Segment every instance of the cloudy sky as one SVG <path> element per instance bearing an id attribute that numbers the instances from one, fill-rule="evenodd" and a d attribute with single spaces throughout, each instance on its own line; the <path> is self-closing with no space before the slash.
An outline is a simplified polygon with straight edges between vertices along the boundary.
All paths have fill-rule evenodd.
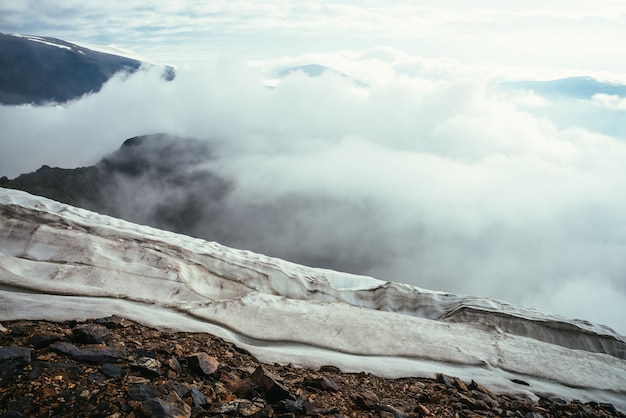
<path id="1" fill-rule="evenodd" d="M 50 36 L 81 43 L 116 46 L 156 62 L 177 65 L 177 80 L 164 84 L 156 73 L 146 72 L 111 80 L 100 93 L 59 107 L 1 107 L 0 175 L 14 176 L 47 165 L 69 167 L 91 164 L 133 135 L 161 132 L 212 140 L 219 157 L 209 167 L 237 185 L 226 203 L 234 216 L 225 227 L 239 229 L 229 237 L 234 245 L 296 260 L 320 260 L 321 264 L 432 289 L 493 297 L 610 325 L 626 335 L 626 159 L 626 98 L 602 94 L 587 98 L 553 98 L 522 90 L 498 88 L 497 82 L 506 79 L 550 79 L 567 76 L 590 76 L 626 85 L 626 4 L 622 1 L 473 1 L 409 2 L 359 1 L 298 2 L 294 1 L 87 1 L 5 0 L 0 3 L 0 31 Z M 269 90 L 265 85 L 282 69 L 308 63 L 325 64 L 368 84 L 367 89 L 331 73 L 315 79 L 296 72 Z"/>
<path id="2" fill-rule="evenodd" d="M 312 2 L 288 0 L 269 1 L 133 0 L 120 1 L 68 0 L 61 4 L 50 0 L 4 0 L 0 6 L 0 31 L 53 36 L 65 39 L 106 45 L 111 44 L 140 53 L 151 59 L 172 64 L 202 61 L 224 54 L 242 54 L 249 58 L 287 55 L 334 50 L 361 50 L 379 45 L 391 46 L 415 55 L 434 57 L 451 57 L 465 64 L 490 63 L 520 66 L 543 66 L 601 71 L 626 72 L 624 37 L 626 22 L 626 4 L 619 0 L 600 0 L 593 2 L 578 0 L 531 0 L 523 2 L 492 0 L 465 1 L 461 0 L 446 0 L 434 3 L 425 1 L 334 1 Z"/>

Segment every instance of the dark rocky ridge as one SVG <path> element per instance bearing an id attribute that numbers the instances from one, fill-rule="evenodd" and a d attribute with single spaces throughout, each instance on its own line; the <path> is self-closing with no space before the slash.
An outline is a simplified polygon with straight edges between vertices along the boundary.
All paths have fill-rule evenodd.
<path id="1" fill-rule="evenodd" d="M 111 417 L 177 417 L 228 416 L 293 418 L 301 416 L 368 417 L 394 418 L 431 416 L 444 417 L 625 417 L 611 405 L 546 397 L 534 402 L 521 395 L 495 394 L 476 382 L 465 382 L 451 376 L 437 375 L 436 379 L 408 378 L 390 380 L 367 374 L 345 374 L 330 365 L 316 371 L 285 365 L 264 365 L 233 345 L 209 334 L 182 333 L 151 329 L 116 316 L 80 322 L 6 321 L 0 328 L 0 417 L 41 416 L 63 417 L 78 416 Z"/>
<path id="2" fill-rule="evenodd" d="M 230 190 L 229 182 L 199 165 L 213 159 L 209 142 L 160 134 L 129 138 L 117 151 L 105 157 L 93 166 L 70 169 L 54 168 L 44 165 L 35 172 L 21 175 L 11 181 L 6 177 L 0 178 L 0 187 L 18 189 L 74 206 L 171 231 L 197 236 L 197 223 L 219 209 L 219 203 Z"/>
<path id="3" fill-rule="evenodd" d="M 134 59 L 95 51 L 54 38 L 46 37 L 36 37 L 34 41 L 30 38 L 0 33 L 0 104 L 16 105 L 29 103 L 40 104 L 51 102 L 63 103 L 89 93 L 98 92 L 106 81 L 118 72 L 133 73 L 146 64 Z M 171 81 L 175 75 L 173 67 L 164 67 L 163 78 Z"/>

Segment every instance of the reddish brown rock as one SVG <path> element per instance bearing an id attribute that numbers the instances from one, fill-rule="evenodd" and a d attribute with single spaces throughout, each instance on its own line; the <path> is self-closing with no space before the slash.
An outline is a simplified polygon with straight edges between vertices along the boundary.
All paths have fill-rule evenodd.
<path id="1" fill-rule="evenodd" d="M 428 416 L 431 414 L 429 409 L 426 407 L 422 405 L 418 405 L 414 410 L 420 417 Z"/>
<path id="2" fill-rule="evenodd" d="M 365 390 L 354 395 L 355 401 L 356 406 L 361 409 L 370 410 L 374 409 L 374 408 L 379 401 L 378 396 L 369 390 Z"/>
<path id="3" fill-rule="evenodd" d="M 182 373 L 182 368 L 179 361 L 178 360 L 175 356 L 171 356 L 167 363 L 169 368 L 173 371 L 177 373 Z"/>
<path id="4" fill-rule="evenodd" d="M 439 381 L 420 378 L 386 379 L 363 373 L 343 373 L 331 367 L 319 371 L 280 365 L 262 365 L 248 353 L 214 336 L 198 333 L 170 333 L 148 329 L 138 324 L 108 327 L 111 333 L 108 345 L 83 346 L 57 341 L 49 346 L 29 343 L 37 340 L 36 335 L 55 334 L 72 337 L 72 330 L 86 324 L 71 322 L 57 324 L 44 321 L 10 321 L 2 323 L 11 331 L 0 334 L 0 350 L 7 359 L 0 362 L 0 416 L 97 416 L 113 418 L 151 416 L 170 417 L 241 416 L 274 418 L 327 417 L 399 418 L 438 417 L 554 417 L 625 417 L 613 405 L 594 402 L 569 401 L 544 395 L 537 403 L 527 396 L 495 393 L 472 381 L 468 386 L 453 376 L 439 377 Z M 146 373 L 137 368 L 144 357 L 168 365 L 166 374 Z M 214 358 L 213 373 L 205 375 L 199 364 L 194 368 L 192 364 L 201 346 L 207 351 L 198 357 Z M 95 364 L 77 354 L 94 356 L 100 361 L 106 359 L 113 363 Z M 7 354 L 7 346 L 16 349 L 18 354 Z M 119 356 L 107 356 L 111 350 L 120 350 Z M 26 363 L 26 352 L 30 353 L 32 361 Z M 182 359 L 177 365 L 172 361 L 173 357 Z"/>
<path id="5" fill-rule="evenodd" d="M 279 382 L 279 378 L 266 370 L 263 366 L 259 366 L 251 376 L 251 381 L 257 385 L 268 400 L 272 403 L 287 399 L 295 400 L 295 397 L 283 384 Z"/>
<path id="6" fill-rule="evenodd" d="M 190 368 L 194 371 L 201 374 L 207 375 L 211 375 L 217 371 L 219 367 L 220 363 L 215 357 L 211 356 L 206 353 L 200 352 L 187 357 L 187 361 Z"/>

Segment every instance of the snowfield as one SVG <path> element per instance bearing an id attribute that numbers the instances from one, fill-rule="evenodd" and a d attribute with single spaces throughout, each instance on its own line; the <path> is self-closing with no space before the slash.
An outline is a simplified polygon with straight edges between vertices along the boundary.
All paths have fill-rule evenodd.
<path id="1" fill-rule="evenodd" d="M 437 371 L 481 383 L 498 392 L 523 392 L 536 399 L 537 394 L 552 394 L 565 398 L 609 402 L 626 412 L 626 338 L 603 326 L 570 319 L 489 299 L 450 294 L 333 271 L 306 267 L 285 261 L 119 220 L 17 191 L 0 188 L 0 321 L 18 319 L 79 320 L 117 314 L 152 327 L 198 332 L 208 332 L 231 341 L 254 354 L 261 361 L 312 367 L 331 364 L 347 372 L 364 371 L 387 377 L 416 376 L 432 377 Z M 514 383 L 512 379 L 524 380 L 529 386 Z"/>

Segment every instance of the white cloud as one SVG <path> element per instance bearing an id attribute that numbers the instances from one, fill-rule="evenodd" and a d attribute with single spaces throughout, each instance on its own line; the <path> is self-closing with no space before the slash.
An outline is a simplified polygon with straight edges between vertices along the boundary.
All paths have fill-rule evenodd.
<path id="1" fill-rule="evenodd" d="M 518 91 L 512 99 L 516 105 L 523 107 L 529 107 L 533 108 L 538 107 L 546 107 L 549 103 L 547 99 L 530 91 Z"/>
<path id="2" fill-rule="evenodd" d="M 581 68 L 587 70 L 625 72 L 626 68 L 621 58 L 626 50 L 619 40 L 625 38 L 626 14 L 624 5 L 608 0 L 586 4 L 582 2 L 526 2 L 522 5 L 489 1 L 467 3 L 453 2 L 434 6 L 426 1 L 408 2 L 375 1 L 365 2 L 332 1 L 314 3 L 285 0 L 267 2 L 253 1 L 170 1 L 166 2 L 129 0 L 122 3 L 66 1 L 61 5 L 49 0 L 24 2 L 4 1 L 0 7 L 0 30 L 51 36 L 82 42 L 119 45 L 123 48 L 138 51 L 152 60 L 180 65 L 186 62 L 208 61 L 221 54 L 236 52 L 258 59 L 272 55 L 295 55 L 313 51 L 321 52 L 342 49 L 361 50 L 377 45 L 387 45 L 431 58 L 450 56 L 463 63 L 487 63 Z"/>
<path id="3" fill-rule="evenodd" d="M 623 327 L 614 319 L 626 317 L 626 298 L 623 283 L 617 283 L 599 273 L 592 273 L 587 277 L 573 276 L 569 280 L 555 283 L 551 282 L 541 286 L 538 293 L 524 302 L 528 304 L 553 312 L 560 312 L 562 315 L 585 320 L 602 324 L 608 324 L 613 323 L 617 329 L 624 333 Z M 623 251 L 624 247 L 615 249 L 620 255 Z M 603 251 L 612 250 L 609 248 L 604 248 Z"/>
<path id="4" fill-rule="evenodd" d="M 260 74 L 236 59 L 220 61 L 209 67 L 181 69 L 174 83 L 163 83 L 156 73 L 142 72 L 125 80 L 116 77 L 99 93 L 61 107 L 33 108 L 3 107 L 0 122 L 5 128 L 0 148 L 1 176 L 34 170 L 43 163 L 68 167 L 93 163 L 100 156 L 117 148 L 125 138 L 154 131 L 212 139 L 219 158 L 209 166 L 235 182 L 236 187 L 225 203 L 229 218 L 220 218 L 220 229 L 211 233 L 231 244 L 311 263 L 319 263 L 425 287 L 500 298 L 517 303 L 531 303 L 568 315 L 601 320 L 624 332 L 621 317 L 600 314 L 607 302 L 622 303 L 626 294 L 625 270 L 626 230 L 626 203 L 618 191 L 626 189 L 626 144 L 611 136 L 577 128 L 575 119 L 564 127 L 520 109 L 511 97 L 492 93 L 484 77 L 476 77 L 459 65 L 461 76 L 429 74 L 428 78 L 395 73 L 396 55 L 386 64 L 380 56 L 340 55 L 347 68 L 375 60 L 382 78 L 366 92 L 332 73 L 313 79 L 297 73 L 288 77 L 274 89 L 266 89 Z M 286 65 L 289 57 L 275 64 Z M 612 315 L 622 314 L 616 306 Z"/>
<path id="5" fill-rule="evenodd" d="M 626 98 L 615 95 L 597 94 L 593 96 L 593 102 L 607 109 L 616 110 L 626 110 Z"/>

